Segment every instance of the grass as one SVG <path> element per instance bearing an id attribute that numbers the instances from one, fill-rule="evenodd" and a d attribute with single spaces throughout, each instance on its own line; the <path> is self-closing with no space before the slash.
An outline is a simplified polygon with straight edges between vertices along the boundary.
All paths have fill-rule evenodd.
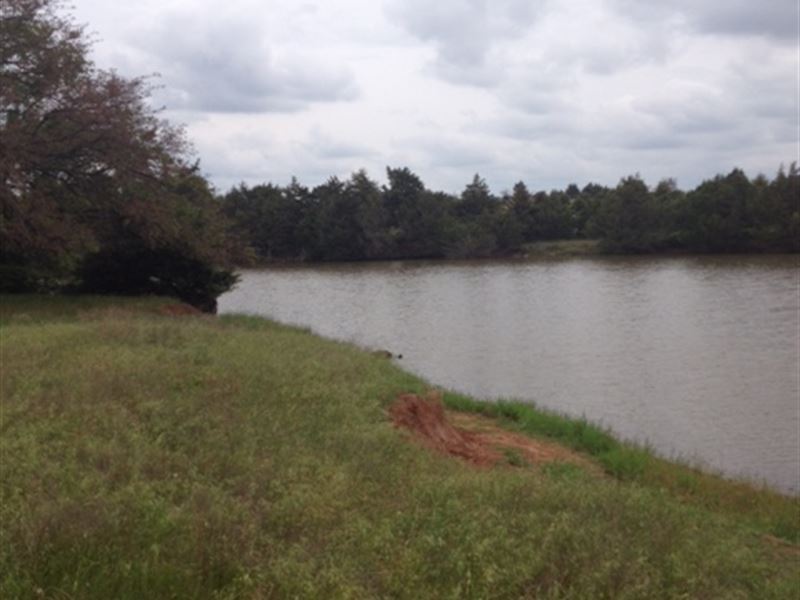
<path id="1" fill-rule="evenodd" d="M 570 257 L 602 254 L 599 240 L 551 240 L 524 244 L 523 249 L 526 256 L 533 257 Z"/>
<path id="2" fill-rule="evenodd" d="M 681 502 L 724 513 L 749 521 L 753 526 L 795 544 L 800 544 L 800 500 L 788 498 L 765 488 L 759 489 L 748 483 L 728 480 L 720 476 L 702 471 L 687 464 L 662 459 L 646 448 L 618 441 L 606 431 L 582 419 L 575 419 L 540 409 L 528 403 L 501 401 L 494 403 L 484 402 L 454 393 L 446 393 L 443 397 L 446 406 L 455 410 L 476 413 L 500 419 L 510 428 L 534 436 L 557 440 L 566 445 L 594 457 L 608 474 L 618 479 L 666 492 Z"/>
<path id="3" fill-rule="evenodd" d="M 797 546 L 773 538 L 791 539 L 797 532 L 798 501 L 675 466 L 617 441 L 598 428 L 512 403 L 488 404 L 446 393 L 448 406 L 492 415 L 515 430 L 556 439 L 597 459 L 612 476 L 593 478 L 572 464 L 479 470 L 411 443 L 387 421 L 386 408 L 400 391 L 423 392 L 426 383 L 368 352 L 254 317 L 165 317 L 156 313 L 163 300 L 3 297 L 0 302 L 0 432 L 0 598 L 652 598 L 795 598 L 800 592 Z"/>

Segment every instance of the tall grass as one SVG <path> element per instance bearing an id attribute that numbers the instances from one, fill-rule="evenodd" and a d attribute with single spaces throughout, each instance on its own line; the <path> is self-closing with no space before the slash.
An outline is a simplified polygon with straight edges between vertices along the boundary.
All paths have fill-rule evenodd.
<path id="1" fill-rule="evenodd" d="M 646 484 L 652 464 L 631 481 L 583 476 L 576 466 L 478 470 L 409 442 L 387 419 L 386 408 L 400 391 L 423 391 L 427 384 L 368 352 L 256 318 L 159 317 L 156 299 L 139 308 L 114 300 L 66 301 L 2 301 L 0 381 L 0 598 L 518 598 L 744 598 L 793 598 L 800 592 L 796 550 L 764 540 L 764 523 L 712 502 L 688 502 L 668 488 Z M 624 447 L 586 423 L 569 425 L 549 417 L 534 419 L 513 404 L 481 406 L 519 428 L 529 427 L 599 457 Z M 760 503 L 761 492 L 750 489 L 748 497 Z M 447 395 L 448 404 L 472 402 Z"/>

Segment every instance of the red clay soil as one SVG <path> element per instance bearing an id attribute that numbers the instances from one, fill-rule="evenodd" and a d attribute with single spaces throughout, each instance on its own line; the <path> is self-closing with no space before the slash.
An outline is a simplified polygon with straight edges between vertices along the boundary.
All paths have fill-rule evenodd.
<path id="1" fill-rule="evenodd" d="M 455 428 L 446 419 L 443 405 L 438 398 L 430 394 L 428 398 L 422 398 L 414 394 L 402 394 L 389 409 L 392 420 L 396 427 L 401 427 L 409 430 L 415 438 L 430 448 L 441 453 L 453 455 L 479 466 L 491 466 L 500 460 L 501 456 L 498 452 L 474 439 L 474 435 Z"/>
<path id="2" fill-rule="evenodd" d="M 200 310 L 187 304 L 181 304 L 178 303 L 172 304 L 165 305 L 159 308 L 159 314 L 176 317 L 181 316 L 196 316 L 204 314 Z"/>
<path id="3" fill-rule="evenodd" d="M 500 463 L 509 464 L 503 451 L 512 451 L 524 458 L 528 464 L 535 465 L 551 462 L 567 462 L 584 467 L 591 471 L 598 471 L 597 467 L 585 458 L 560 445 L 511 432 L 498 427 L 493 420 L 482 416 L 446 411 L 438 393 L 428 393 L 425 398 L 412 394 L 401 394 L 389 410 L 394 426 L 409 430 L 414 438 L 433 450 L 458 457 L 474 465 L 488 467 Z"/>

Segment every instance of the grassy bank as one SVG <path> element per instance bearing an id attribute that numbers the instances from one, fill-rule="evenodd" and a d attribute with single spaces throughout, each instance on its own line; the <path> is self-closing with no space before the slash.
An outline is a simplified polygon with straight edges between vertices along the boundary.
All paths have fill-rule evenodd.
<path id="1" fill-rule="evenodd" d="M 563 258 L 582 256 L 592 256 L 602 254 L 601 245 L 600 240 L 553 240 L 524 244 L 522 250 L 524 255 L 528 257 Z"/>
<path id="2" fill-rule="evenodd" d="M 622 445 L 597 429 L 514 404 L 486 405 L 452 393 L 444 396 L 448 406 L 492 415 L 514 429 L 559 440 L 596 460 L 608 475 L 598 476 L 574 466 L 475 468 L 412 443 L 389 423 L 385 409 L 401 391 L 423 392 L 426 383 L 367 352 L 256 318 L 162 317 L 158 300 L 4 298 L 0 304 L 2 417 L 0 503 L 0 597 L 104 598 L 235 597 L 405 598 L 518 597 L 557 598 L 794 598 L 800 593 L 797 547 L 787 541 L 797 534 L 798 501 L 697 473 Z"/>

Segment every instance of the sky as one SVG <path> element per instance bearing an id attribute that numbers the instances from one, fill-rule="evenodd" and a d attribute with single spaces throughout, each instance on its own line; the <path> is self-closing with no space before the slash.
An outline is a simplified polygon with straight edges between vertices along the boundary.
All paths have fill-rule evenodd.
<path id="1" fill-rule="evenodd" d="M 780 165 L 800 160 L 799 8 L 797 0 L 559 0 L 139 0 L 132 2 L 73 0 L 71 14 L 94 36 L 93 59 L 98 66 L 131 77 L 158 73 L 155 101 L 169 121 L 184 125 L 205 173 L 221 193 L 240 182 L 288 184 L 292 176 L 312 187 L 335 175 L 344 178 L 360 168 L 383 184 L 387 167 L 410 167 L 431 189 L 459 193 L 477 172 L 500 194 L 522 179 L 531 190 L 563 189 L 568 183 L 615 185 L 621 177 L 638 173 L 651 185 L 671 176 L 683 190 L 739 166 L 749 174 L 773 176 Z"/>

